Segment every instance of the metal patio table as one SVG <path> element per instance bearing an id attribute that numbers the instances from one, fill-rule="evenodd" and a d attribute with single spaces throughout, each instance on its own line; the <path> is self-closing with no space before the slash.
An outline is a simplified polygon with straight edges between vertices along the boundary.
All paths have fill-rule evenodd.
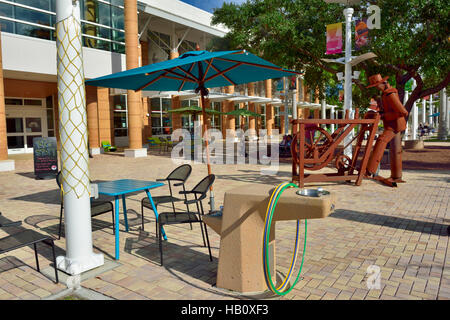
<path id="1" fill-rule="evenodd" d="M 125 228 L 128 233 L 128 225 L 126 203 L 126 194 L 139 191 L 145 191 L 152 206 L 156 221 L 158 218 L 158 214 L 151 195 L 150 190 L 164 185 L 164 183 L 152 181 L 146 181 L 130 179 L 120 179 L 122 180 L 117 180 L 98 183 L 98 193 L 109 196 L 113 196 L 115 199 L 115 259 L 119 261 L 119 196 L 122 196 L 122 203 L 125 221 Z M 168 240 L 163 229 L 162 234 L 165 240 Z"/>

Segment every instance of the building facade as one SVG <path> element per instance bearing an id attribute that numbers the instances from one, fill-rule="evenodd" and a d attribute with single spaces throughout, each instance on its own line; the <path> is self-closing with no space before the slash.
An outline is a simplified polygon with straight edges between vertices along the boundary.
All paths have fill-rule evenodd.
<path id="1" fill-rule="evenodd" d="M 32 141 L 34 137 L 58 137 L 58 121 L 55 29 L 55 0 L 0 0 L 0 18 L 2 50 L 4 94 L 8 154 L 32 152 Z M 127 147 L 130 143 L 130 130 L 140 130 L 142 143 L 146 143 L 147 138 L 153 135 L 170 135 L 174 129 L 181 128 L 192 129 L 195 116 L 168 113 L 169 109 L 199 104 L 198 97 L 178 94 L 143 93 L 138 95 L 138 114 L 140 121 L 131 123 L 129 93 L 119 90 L 86 86 L 86 93 L 90 147 L 98 150 L 103 140 L 119 146 Z M 138 0 L 136 22 L 138 33 L 138 66 L 144 65 L 175 58 L 184 52 L 206 48 L 213 37 L 223 37 L 227 31 L 224 27 L 211 25 L 212 14 L 177 0 Z M 81 9 L 84 68 L 87 79 L 127 70 L 125 12 L 130 3 L 136 6 L 136 1 L 122 0 L 80 0 Z M 264 115 L 258 119 L 237 119 L 225 116 L 213 116 L 209 125 L 220 130 L 243 128 L 268 128 L 278 128 L 283 132 L 284 108 L 280 102 L 274 106 L 264 101 L 259 103 L 245 102 L 236 103 L 223 98 L 209 101 L 209 108 L 225 112 L 244 107 Z M 211 92 L 272 98 L 276 88 L 270 79 L 263 82 L 234 87 L 216 88 Z"/>

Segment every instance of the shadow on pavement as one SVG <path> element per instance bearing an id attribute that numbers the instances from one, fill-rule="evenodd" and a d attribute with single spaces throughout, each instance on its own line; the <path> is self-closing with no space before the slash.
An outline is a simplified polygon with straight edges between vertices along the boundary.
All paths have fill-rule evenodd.
<path id="1" fill-rule="evenodd" d="M 426 222 L 407 218 L 383 215 L 379 214 L 362 212 L 349 210 L 338 209 L 329 216 L 330 217 L 365 223 L 399 229 L 423 233 L 427 233 L 432 235 L 445 236 L 447 235 L 447 231 L 448 225 L 434 222 Z"/>

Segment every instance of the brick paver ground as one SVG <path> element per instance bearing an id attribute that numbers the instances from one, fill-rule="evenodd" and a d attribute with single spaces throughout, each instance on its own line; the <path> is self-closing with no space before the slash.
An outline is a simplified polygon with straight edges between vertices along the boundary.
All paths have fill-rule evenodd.
<path id="1" fill-rule="evenodd" d="M 284 299 L 450 299 L 450 270 L 449 237 L 446 230 L 450 223 L 450 173 L 445 171 L 404 171 L 404 178 L 407 182 L 394 190 L 371 181 L 364 181 L 360 188 L 350 184 L 329 183 L 321 185 L 338 196 L 336 211 L 329 218 L 309 221 L 307 249 L 301 280 Z M 209 261 L 207 249 L 203 247 L 199 226 L 166 226 L 169 242 L 164 243 L 165 267 L 159 266 L 159 253 L 154 231 L 154 219 L 151 211 L 146 211 L 145 232 L 140 228 L 140 199 L 146 194 L 140 193 L 127 197 L 127 206 L 129 210 L 130 232 L 126 233 L 121 220 L 120 248 L 121 252 L 120 266 L 81 282 L 82 286 L 116 299 L 234 299 L 270 297 L 270 294 L 244 297 L 215 287 L 220 238 L 210 229 L 213 262 Z M 10 220 L 23 220 L 23 226 L 56 236 L 59 211 L 59 191 L 54 180 L 34 180 L 32 160 L 17 160 L 15 172 L 0 172 L 0 211 Z M 41 299 L 66 289 L 64 282 L 57 285 L 35 270 L 34 253 L 31 247 L 0 255 L 0 299 Z M 92 179 L 97 181 L 130 178 L 153 180 L 164 176 L 177 166 L 166 156 L 155 153 L 146 158 L 132 159 L 116 154 L 96 156 L 90 163 Z M 260 174 L 261 165 L 217 165 L 212 168 L 218 179 L 214 185 L 217 206 L 222 205 L 224 192 L 245 183 L 264 183 L 273 185 L 289 180 L 291 165 L 281 164 L 278 176 L 264 176 Z M 106 259 L 113 259 L 114 241 L 109 214 L 94 219 L 93 243 L 95 252 L 102 252 Z M 295 229 L 295 222 L 283 222 L 276 225 L 278 271 L 285 272 L 289 265 Z M 372 274 L 366 271 L 373 264 L 381 269 L 380 289 L 367 289 L 367 281 Z M 206 165 L 195 164 L 187 187 L 192 186 L 206 174 Z M 51 251 L 42 245 L 40 262 L 42 270 L 50 265 Z M 56 242 L 58 256 L 64 254 L 65 243 L 63 238 Z M 167 192 L 166 188 L 158 188 L 152 194 L 157 195 Z M 7 234 L 9 230 L 0 230 L 0 237 Z M 381 171 L 387 177 L 387 171 Z"/>

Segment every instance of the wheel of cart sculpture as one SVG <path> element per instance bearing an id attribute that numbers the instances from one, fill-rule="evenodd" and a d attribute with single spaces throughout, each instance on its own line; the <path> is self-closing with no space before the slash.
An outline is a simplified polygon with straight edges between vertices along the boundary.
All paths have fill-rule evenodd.
<path id="1" fill-rule="evenodd" d="M 343 173 L 350 170 L 351 169 L 352 159 L 346 155 L 342 154 L 339 154 L 336 158 L 335 162 L 335 166 L 339 173 Z"/>
<path id="2" fill-rule="evenodd" d="M 319 170 L 326 166 L 332 159 L 335 153 L 331 152 L 329 154 L 323 161 L 319 160 L 324 153 L 328 151 L 334 140 L 330 134 L 323 128 L 317 127 L 317 132 L 314 137 L 310 137 L 310 143 L 305 141 L 305 161 L 304 168 L 310 170 Z M 299 161 L 300 133 L 294 135 L 291 145 L 293 160 L 296 165 Z"/>

